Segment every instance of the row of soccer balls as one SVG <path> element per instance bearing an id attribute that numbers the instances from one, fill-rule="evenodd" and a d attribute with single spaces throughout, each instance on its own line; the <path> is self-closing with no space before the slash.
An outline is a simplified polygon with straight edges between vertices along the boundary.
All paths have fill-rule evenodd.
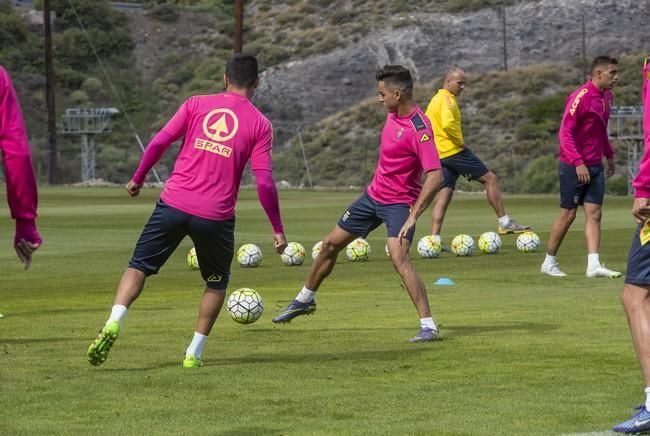
<path id="1" fill-rule="evenodd" d="M 477 244 L 472 237 L 466 234 L 460 234 L 451 239 L 450 250 L 458 256 L 472 256 L 476 244 L 480 251 L 486 254 L 497 254 L 502 245 L 502 240 L 496 232 L 484 232 L 478 239 Z M 238 263 L 243 267 L 256 267 L 260 265 L 263 257 L 261 249 L 255 244 L 248 243 L 241 246 L 237 251 L 236 255 Z M 346 246 L 345 255 L 351 262 L 362 262 L 368 260 L 371 250 L 369 243 L 362 238 L 358 238 Z M 306 251 L 303 245 L 297 242 L 290 242 L 287 247 L 281 255 L 282 262 L 288 266 L 297 266 L 303 264 L 306 256 Z M 442 250 L 442 245 L 429 235 L 420 239 L 417 244 L 417 253 L 424 258 L 434 258 L 439 256 Z M 528 231 L 518 235 L 515 244 L 517 249 L 523 252 L 534 252 L 540 247 L 540 238 L 534 232 Z M 199 266 L 195 248 L 193 246 L 186 257 L 190 269 L 198 270 Z M 312 260 L 317 257 L 321 249 L 322 241 L 318 241 L 313 247 L 311 252 Z M 384 252 L 389 255 L 387 245 Z"/>

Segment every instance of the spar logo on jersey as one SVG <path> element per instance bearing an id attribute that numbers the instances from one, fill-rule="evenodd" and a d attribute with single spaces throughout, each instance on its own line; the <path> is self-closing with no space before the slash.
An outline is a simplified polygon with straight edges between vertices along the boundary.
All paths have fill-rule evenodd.
<path id="1" fill-rule="evenodd" d="M 588 93 L 588 89 L 584 87 L 577 95 L 574 99 L 574 100 L 569 111 L 570 115 L 573 116 L 583 96 Z"/>
<path id="2" fill-rule="evenodd" d="M 238 119 L 234 112 L 226 108 L 218 108 L 209 112 L 203 120 L 202 126 L 203 132 L 210 140 L 196 138 L 194 146 L 197 149 L 203 150 L 229 158 L 232 153 L 232 148 L 223 143 L 233 138 L 236 134 L 238 130 Z"/>

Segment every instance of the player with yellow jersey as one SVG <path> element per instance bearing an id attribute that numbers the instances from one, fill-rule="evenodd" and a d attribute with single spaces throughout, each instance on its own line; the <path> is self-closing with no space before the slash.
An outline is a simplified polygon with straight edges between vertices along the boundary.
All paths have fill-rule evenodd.
<path id="1" fill-rule="evenodd" d="M 460 175 L 464 176 L 467 180 L 476 180 L 484 185 L 488 201 L 496 213 L 498 220 L 498 230 L 499 234 L 520 233 L 531 228 L 520 224 L 506 213 L 496 175 L 486 167 L 484 163 L 465 145 L 461 125 L 461 114 L 456 99 L 462 92 L 465 86 L 465 74 L 461 68 L 454 66 L 448 70 L 444 80 L 443 87 L 433 96 L 425 112 L 431 122 L 435 140 L 442 166 L 444 178 L 444 183 L 435 200 L 432 215 L 432 233 L 435 239 L 440 243 L 440 234 L 445 214 L 451 201 L 457 180 Z"/>

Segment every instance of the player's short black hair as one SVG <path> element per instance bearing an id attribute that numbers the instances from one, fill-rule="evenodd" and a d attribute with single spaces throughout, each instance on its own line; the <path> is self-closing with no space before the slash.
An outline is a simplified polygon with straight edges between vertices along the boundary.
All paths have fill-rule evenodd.
<path id="1" fill-rule="evenodd" d="M 253 86 L 258 79 L 258 61 L 254 56 L 247 54 L 237 53 L 229 59 L 226 65 L 226 75 L 228 79 L 234 86 L 242 88 L 249 88 Z"/>
<path id="2" fill-rule="evenodd" d="M 408 92 L 412 92 L 413 88 L 413 80 L 410 71 L 406 68 L 400 65 L 385 65 L 377 71 L 375 76 L 377 81 L 383 81 L 392 87 Z"/>
<path id="3" fill-rule="evenodd" d="M 617 65 L 619 61 L 615 58 L 608 56 L 598 56 L 594 58 L 594 59 L 591 66 L 591 69 L 592 75 L 598 67 L 606 66 L 612 64 Z"/>

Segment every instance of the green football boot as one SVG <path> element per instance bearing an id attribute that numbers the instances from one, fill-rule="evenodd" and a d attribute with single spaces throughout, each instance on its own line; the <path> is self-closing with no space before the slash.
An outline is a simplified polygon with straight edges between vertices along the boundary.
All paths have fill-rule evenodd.
<path id="1" fill-rule="evenodd" d="M 120 326 L 117 321 L 112 321 L 103 327 L 98 336 L 89 347 L 87 352 L 87 356 L 89 363 L 95 366 L 98 366 L 105 362 L 108 357 L 109 352 L 113 344 L 119 335 Z"/>
<path id="2" fill-rule="evenodd" d="M 202 362 L 200 358 L 196 358 L 195 356 L 191 355 L 190 356 L 186 356 L 184 360 L 183 361 L 183 367 L 186 368 L 198 368 L 202 366 Z"/>

